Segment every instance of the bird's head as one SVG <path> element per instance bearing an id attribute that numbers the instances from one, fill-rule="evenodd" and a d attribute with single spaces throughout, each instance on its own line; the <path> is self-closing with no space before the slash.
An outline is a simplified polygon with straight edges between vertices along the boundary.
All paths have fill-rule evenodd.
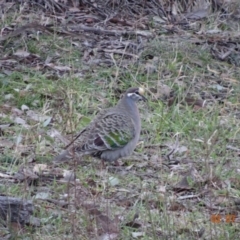
<path id="1" fill-rule="evenodd" d="M 125 96 L 127 98 L 129 98 L 137 102 L 138 101 L 142 101 L 140 100 L 146 101 L 148 101 L 146 100 L 148 99 L 143 96 L 144 92 L 145 92 L 143 87 L 132 87 L 134 88 L 130 88 L 126 91 Z"/>

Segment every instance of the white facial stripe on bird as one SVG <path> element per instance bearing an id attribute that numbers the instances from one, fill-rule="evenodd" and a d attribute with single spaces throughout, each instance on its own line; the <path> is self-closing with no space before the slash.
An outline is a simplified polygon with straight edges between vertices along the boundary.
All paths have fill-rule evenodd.
<path id="1" fill-rule="evenodd" d="M 134 93 L 129 93 L 128 92 L 127 97 L 131 98 L 135 100 L 139 100 L 138 101 L 143 99 L 143 98 L 140 94 Z"/>
<path id="2" fill-rule="evenodd" d="M 128 93 L 127 96 L 130 97 L 133 95 L 137 95 L 134 93 Z"/>

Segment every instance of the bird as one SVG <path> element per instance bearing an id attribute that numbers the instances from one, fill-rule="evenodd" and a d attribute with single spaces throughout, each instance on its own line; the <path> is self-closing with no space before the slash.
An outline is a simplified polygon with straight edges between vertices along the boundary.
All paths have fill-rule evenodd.
<path id="1" fill-rule="evenodd" d="M 67 161 L 71 159 L 80 158 L 83 156 L 88 155 L 98 158 L 103 161 L 113 162 L 121 158 L 128 156 L 132 154 L 139 140 L 141 128 L 141 121 L 139 112 L 137 102 L 142 101 L 147 101 L 147 99 L 144 95 L 144 87 L 131 87 L 125 92 L 123 96 L 114 107 L 101 110 L 85 129 L 83 129 L 65 149 L 64 151 L 54 158 L 54 162 L 57 163 Z"/>

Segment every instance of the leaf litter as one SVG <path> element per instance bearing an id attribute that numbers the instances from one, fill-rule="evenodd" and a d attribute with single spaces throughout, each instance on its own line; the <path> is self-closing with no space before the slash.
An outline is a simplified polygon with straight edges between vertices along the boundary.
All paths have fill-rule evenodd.
<path id="1" fill-rule="evenodd" d="M 236 211 L 233 203 L 239 197 L 238 178 L 223 180 L 213 171 L 213 167 L 220 168 L 210 157 L 210 153 L 221 141 L 213 128 L 209 135 L 198 136 L 194 139 L 200 139 L 198 148 L 183 140 L 181 134 L 177 142 L 172 141 L 181 129 L 167 129 L 171 142 L 158 128 L 155 133 L 149 126 L 150 141 L 163 134 L 163 142 L 171 151 L 166 153 L 158 143 L 152 147 L 147 147 L 148 134 L 144 134 L 138 149 L 143 148 L 144 154 L 138 154 L 123 162 L 120 170 L 108 166 L 105 170 L 100 168 L 97 160 L 82 161 L 81 167 L 86 175 L 77 173 L 75 168 L 64 166 L 56 167 L 52 165 L 51 159 L 59 150 L 60 141 L 66 145 L 72 140 L 72 136 L 65 136 L 55 127 L 58 120 L 62 125 L 67 124 L 64 116 L 59 120 L 59 111 L 68 109 L 65 95 L 56 96 L 47 89 L 37 89 L 33 77 L 22 82 L 15 72 L 19 72 L 28 77 L 28 71 L 49 76 L 49 80 L 75 76 L 83 79 L 91 74 L 97 78 L 96 82 L 107 92 L 106 82 L 104 78 L 98 82 L 98 72 L 100 68 L 119 67 L 118 71 L 113 79 L 126 78 L 125 71 L 133 66 L 150 75 L 157 74 L 147 82 L 153 103 L 162 102 L 179 111 L 186 109 L 193 112 L 193 116 L 206 113 L 212 106 L 219 107 L 219 116 L 228 119 L 224 126 L 228 127 L 229 119 L 228 112 L 232 110 L 237 115 L 239 104 L 232 104 L 229 99 L 236 96 L 239 67 L 239 33 L 234 31 L 239 12 L 232 10 L 234 2 L 226 6 L 217 1 L 212 7 L 205 1 L 189 4 L 164 1 L 118 1 L 84 1 L 80 3 L 76 1 L 59 1 L 47 0 L 26 2 L 22 5 L 16 2 L 3 1 L 3 20 L 12 12 L 19 11 L 19 16 L 13 20 L 12 24 L 1 26 L 1 53 L 0 66 L 3 75 L 0 76 L 1 86 L 5 87 L 3 104 L 1 102 L 1 179 L 6 181 L 7 187 L 11 187 L 18 182 L 22 188 L 26 187 L 31 195 L 23 194 L 27 198 L 34 196 L 38 199 L 39 215 L 44 214 L 46 223 L 54 230 L 51 218 L 64 215 L 62 220 L 66 227 L 65 234 L 74 238 L 74 234 L 85 238 L 106 239 L 115 239 L 124 238 L 124 230 L 128 229 L 132 238 L 141 238 L 147 236 L 170 239 L 179 236 L 191 239 L 204 235 L 206 239 L 211 239 L 210 220 L 211 214 L 218 214 L 220 210 L 223 217 L 232 212 Z M 229 140 L 225 162 L 221 163 L 223 167 L 234 157 L 238 143 L 238 131 L 235 130 L 235 142 Z M 61 107 L 38 109 L 35 97 L 39 93 Z M 79 53 L 77 61 L 64 61 L 61 56 L 71 52 Z M 202 73 L 195 76 L 188 76 L 186 70 L 195 68 Z M 164 221 L 160 223 L 159 217 L 166 221 L 170 217 L 174 228 L 170 231 Z M 215 24 L 204 24 L 214 16 L 214 10 L 219 14 Z M 122 80 L 111 83 L 116 92 L 121 88 Z M 17 103 L 23 96 L 35 98 L 26 103 Z M 202 149 L 207 150 L 202 159 L 195 153 Z M 222 170 L 223 176 L 234 167 L 229 163 L 227 168 Z M 49 46 L 46 39 L 55 36 L 53 43 Z M 199 54 L 198 45 L 206 52 L 206 56 Z M 139 207 L 137 219 L 130 217 Z M 69 132 L 74 132 L 70 119 L 68 123 Z M 203 123 L 197 122 L 201 129 L 208 128 Z M 220 236 L 221 232 L 217 225 L 216 236 Z M 40 233 L 47 237 L 47 233 L 41 228 Z M 88 114 L 92 115 L 91 108 L 97 107 L 90 105 Z M 223 11 L 229 11 L 229 17 L 224 16 Z M 97 173 L 89 171 L 94 165 Z M 6 86 L 13 84 L 12 92 Z M 102 102 L 108 104 L 104 94 Z M 193 220 L 198 222 L 197 227 L 192 224 Z M 29 23 L 27 16 L 35 21 Z M 72 111 L 70 99 L 68 110 Z M 205 60 L 210 62 L 205 69 Z M 211 63 L 210 59 L 215 59 L 216 64 Z M 32 80 L 33 87 L 27 87 Z M 66 12 L 70 15 L 66 22 Z M 150 121 L 155 115 L 150 113 Z M 47 188 L 39 188 L 43 183 Z M 122 2 L 127 6 L 122 9 Z M 171 64 L 165 59 L 172 59 Z M 202 173 L 203 165 L 207 168 Z M 66 45 L 62 39 L 68 40 Z M 239 118 L 235 117 L 235 125 Z M 177 55 L 171 57 L 172 52 Z M 81 217 L 77 218 L 74 212 Z M 75 230 L 69 233 L 70 228 Z M 183 55 L 180 51 L 188 53 Z M 239 165 L 234 163 L 239 170 Z M 178 72 L 174 73 L 175 67 Z"/>

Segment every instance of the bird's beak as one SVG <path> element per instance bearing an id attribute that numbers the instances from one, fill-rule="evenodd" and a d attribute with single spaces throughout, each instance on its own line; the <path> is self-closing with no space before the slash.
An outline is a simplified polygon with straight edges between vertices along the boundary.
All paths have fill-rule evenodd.
<path id="1" fill-rule="evenodd" d="M 148 101 L 148 99 L 142 95 L 141 96 L 143 101 L 146 102 Z"/>

